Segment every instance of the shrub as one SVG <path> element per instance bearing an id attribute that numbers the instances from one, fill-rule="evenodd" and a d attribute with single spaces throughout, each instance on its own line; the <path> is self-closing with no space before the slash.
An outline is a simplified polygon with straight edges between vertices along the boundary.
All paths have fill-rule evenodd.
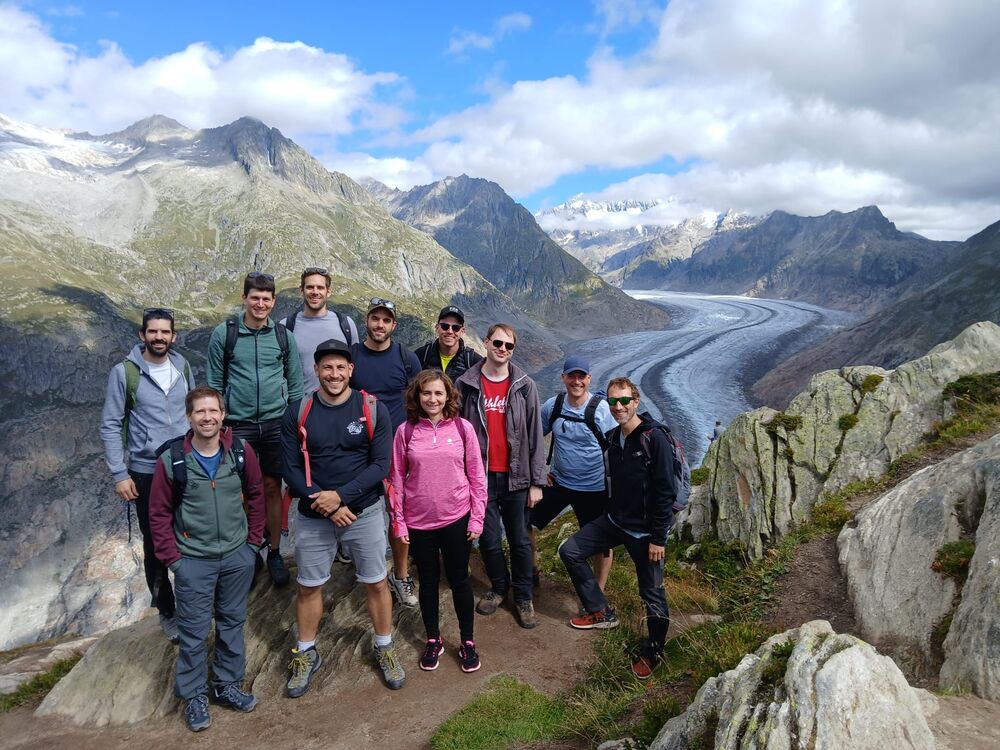
<path id="1" fill-rule="evenodd" d="M 829 531 L 836 531 L 842 528 L 851 519 L 852 515 L 844 500 L 840 498 L 830 498 L 814 505 L 812 511 L 812 521 L 820 530 Z"/>
<path id="2" fill-rule="evenodd" d="M 866 394 L 873 392 L 884 379 L 881 375 L 873 373 L 865 377 L 862 382 L 860 388 L 861 392 Z"/>
<path id="3" fill-rule="evenodd" d="M 802 417 L 798 415 L 790 415 L 782 411 L 775 414 L 772 418 L 766 425 L 768 432 L 774 433 L 780 428 L 785 430 L 785 432 L 792 432 L 798 429 L 802 424 Z"/>
<path id="4" fill-rule="evenodd" d="M 932 569 L 961 583 L 966 579 L 970 562 L 975 552 L 975 545 L 973 541 L 964 539 L 947 543 L 938 549 L 931 567 Z"/>
<path id="5" fill-rule="evenodd" d="M 847 432 L 858 424 L 858 419 L 857 415 L 852 413 L 853 414 L 846 414 L 841 416 L 838 421 L 838 427 L 843 432 Z"/>
<path id="6" fill-rule="evenodd" d="M 710 476 L 710 471 L 708 467 L 701 467 L 691 470 L 691 486 L 698 486 L 707 482 Z"/>

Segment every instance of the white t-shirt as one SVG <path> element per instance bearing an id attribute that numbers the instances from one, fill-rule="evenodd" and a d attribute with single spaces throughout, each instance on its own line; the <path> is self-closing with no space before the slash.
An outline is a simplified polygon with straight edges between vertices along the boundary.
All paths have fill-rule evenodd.
<path id="1" fill-rule="evenodd" d="M 169 360 L 161 364 L 157 364 L 147 363 L 150 375 L 154 382 L 166 393 L 170 388 L 180 374 Z"/>

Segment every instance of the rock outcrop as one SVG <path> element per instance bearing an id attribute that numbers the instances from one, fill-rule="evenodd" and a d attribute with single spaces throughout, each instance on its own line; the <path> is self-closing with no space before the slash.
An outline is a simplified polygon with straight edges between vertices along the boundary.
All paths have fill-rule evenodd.
<path id="1" fill-rule="evenodd" d="M 997 571 L 1000 554 L 1000 434 L 911 476 L 858 513 L 855 524 L 844 528 L 838 539 L 840 559 L 862 637 L 893 657 L 911 677 L 937 680 L 939 667 L 941 688 L 972 691 L 986 698 L 1000 699 L 1000 578 Z M 974 538 L 976 545 L 965 584 L 931 568 L 939 550 L 947 543 Z M 947 637 L 941 645 L 941 633 L 947 631 Z"/>
<path id="2" fill-rule="evenodd" d="M 754 653 L 746 655 L 735 668 L 708 680 L 684 713 L 668 721 L 650 746 L 651 750 L 692 750 L 696 748 L 738 748 L 743 747 L 824 750 L 842 750 L 846 748 L 870 748 L 932 750 L 935 746 L 917 691 L 910 687 L 895 663 L 868 644 L 852 636 L 834 633 L 827 622 L 816 620 L 771 638 Z"/>
<path id="3" fill-rule="evenodd" d="M 679 517 L 677 529 L 697 540 L 712 538 L 741 544 L 752 558 L 760 558 L 765 545 L 785 535 L 793 525 L 810 520 L 812 508 L 824 493 L 836 492 L 854 481 L 880 477 L 895 460 L 914 448 L 933 425 L 951 416 L 952 405 L 942 398 L 942 387 L 965 374 L 1000 371 L 1000 327 L 988 321 L 971 325 L 953 340 L 937 346 L 926 355 L 890 371 L 872 367 L 850 367 L 814 375 L 807 390 L 795 397 L 785 412 L 763 408 L 740 415 L 712 445 L 702 464 L 709 469 L 709 479 L 692 494 L 688 510 Z"/>

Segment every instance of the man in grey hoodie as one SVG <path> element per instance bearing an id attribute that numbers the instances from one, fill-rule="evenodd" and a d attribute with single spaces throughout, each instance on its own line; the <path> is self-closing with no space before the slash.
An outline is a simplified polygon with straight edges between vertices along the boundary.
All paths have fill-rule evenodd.
<path id="1" fill-rule="evenodd" d="M 163 631 L 172 643 L 177 643 L 179 637 L 175 619 L 175 602 L 166 567 L 155 557 L 149 523 L 149 501 L 157 449 L 167 441 L 186 433 L 185 396 L 194 385 L 188 361 L 171 349 L 176 340 L 173 311 L 165 308 L 146 308 L 138 335 L 141 343 L 135 345 L 125 359 L 112 368 L 108 380 L 100 427 L 107 465 L 115 483 L 115 493 L 121 501 L 134 502 L 143 540 L 144 570 L 151 597 L 151 605 L 158 608 Z"/>

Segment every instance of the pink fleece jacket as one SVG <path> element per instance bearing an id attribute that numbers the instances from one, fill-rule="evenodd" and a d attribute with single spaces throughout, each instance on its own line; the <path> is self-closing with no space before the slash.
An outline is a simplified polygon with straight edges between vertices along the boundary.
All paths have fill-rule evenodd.
<path id="1" fill-rule="evenodd" d="M 397 428 L 394 439 L 392 465 L 390 476 L 394 491 L 392 509 L 394 533 L 400 537 L 408 535 L 408 528 L 427 530 L 444 527 L 470 514 L 469 531 L 481 535 L 487 499 L 486 479 L 479 442 L 472 425 L 462 418 L 443 419 L 436 425 L 425 418 L 408 427 L 412 432 L 407 445 L 408 424 L 404 423 Z"/>

